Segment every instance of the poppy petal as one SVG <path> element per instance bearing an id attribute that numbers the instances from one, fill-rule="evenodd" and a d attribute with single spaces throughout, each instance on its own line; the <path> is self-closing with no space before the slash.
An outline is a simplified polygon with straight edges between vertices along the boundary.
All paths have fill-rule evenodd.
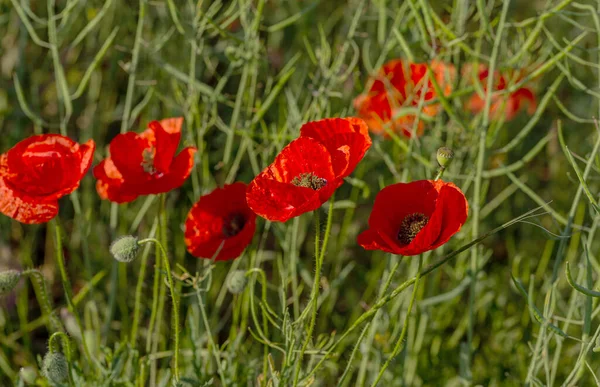
<path id="1" fill-rule="evenodd" d="M 464 195 L 457 186 L 451 183 L 445 183 L 440 192 L 437 205 L 440 213 L 442 213 L 442 222 L 443 220 L 441 231 L 437 239 L 432 245 L 432 249 L 436 248 L 444 244 L 455 234 L 459 231 L 466 220 L 468 215 L 468 203 Z"/>
<path id="2" fill-rule="evenodd" d="M 255 223 L 256 215 L 248 207 L 245 200 L 246 184 L 237 182 L 231 185 L 226 185 L 222 188 L 218 188 L 206 195 L 202 196 L 198 202 L 194 205 L 188 214 L 185 225 L 185 241 L 188 251 L 194 256 L 204 258 L 211 258 L 218 252 L 215 260 L 230 260 L 238 257 L 252 240 L 255 230 Z M 234 236 L 228 237 L 224 235 L 224 225 L 231 216 L 241 216 L 243 220 L 242 230 Z"/>
<path id="3" fill-rule="evenodd" d="M 272 164 L 264 170 L 249 184 L 246 197 L 249 207 L 259 215 L 269 220 L 284 222 L 291 218 L 320 207 L 343 182 L 335 177 L 332 167 L 331 157 L 325 146 L 316 140 L 308 137 L 300 137 L 286 146 L 278 155 Z M 324 180 L 325 186 L 317 190 L 292 184 L 293 180 L 309 174 Z"/>
<path id="4" fill-rule="evenodd" d="M 368 126 L 362 119 L 353 117 L 347 118 L 331 118 L 307 123 L 302 126 L 300 132 L 300 136 L 310 137 L 316 139 L 320 142 L 327 148 L 331 155 L 333 168 L 335 175 L 339 177 L 346 177 L 353 171 L 371 145 L 372 143 L 368 133 Z"/>
<path id="5" fill-rule="evenodd" d="M 111 158 L 116 167 L 125 179 L 139 179 L 140 176 L 144 176 L 145 172 L 143 167 L 144 159 L 143 154 L 146 149 L 150 149 L 152 145 L 148 140 L 132 132 L 128 132 L 123 134 L 118 134 L 111 142 L 109 146 Z"/>
<path id="6" fill-rule="evenodd" d="M 88 140 L 87 142 L 79 146 L 78 152 L 80 160 L 80 175 L 82 176 L 86 174 L 90 168 L 92 164 L 93 157 L 96 147 L 94 140 Z"/>
<path id="7" fill-rule="evenodd" d="M 101 161 L 101 163 L 94 167 L 93 172 L 94 176 L 97 180 L 96 187 L 97 192 L 102 199 L 118 203 L 125 203 L 130 202 L 136 199 L 139 195 L 125 192 L 123 185 L 123 180 L 110 158 Z"/>
<path id="8" fill-rule="evenodd" d="M 193 147 L 187 147 L 182 150 L 173 160 L 168 174 L 162 179 L 164 185 L 170 190 L 181 187 L 187 178 L 189 177 L 194 166 L 194 159 L 197 149 Z"/>
<path id="9" fill-rule="evenodd" d="M 271 221 L 286 222 L 287 220 L 318 208 L 322 205 L 318 192 L 306 187 L 298 187 L 291 184 L 281 182 L 271 179 L 264 172 L 260 174 L 249 184 L 246 197 L 248 205 L 255 213 L 262 217 Z"/>
<path id="10" fill-rule="evenodd" d="M 466 220 L 468 208 L 468 204 L 464 195 L 454 184 L 441 181 L 422 180 L 409 183 L 399 183 L 388 186 L 377 194 L 372 212 L 369 218 L 369 229 L 360 235 L 358 241 L 360 245 L 369 250 L 377 249 L 401 255 L 408 256 L 420 254 L 438 247 L 445 243 L 459 230 Z M 427 216 L 427 222 L 407 244 L 402 244 L 400 235 L 402 224 L 408 215 L 420 214 Z"/>
<path id="11" fill-rule="evenodd" d="M 391 253 L 396 253 L 397 249 L 394 245 L 390 246 L 380 235 L 378 232 L 372 229 L 367 229 L 358 235 L 357 239 L 357 243 L 361 246 L 367 250 L 380 250 L 385 251 Z"/>
<path id="12" fill-rule="evenodd" d="M 154 167 L 159 171 L 164 172 L 168 171 L 179 144 L 181 136 L 181 128 L 183 121 L 182 117 L 172 118 L 159 121 L 153 121 L 149 123 L 149 128 L 154 132 L 156 140 L 155 146 L 156 148 L 156 152 L 154 158 Z"/>
<path id="13" fill-rule="evenodd" d="M 58 214 L 59 207 L 56 199 L 46 201 L 39 198 L 30 196 L 13 189 L 7 185 L 4 179 L 0 176 L 0 212 L 22 223 L 29 224 L 35 224 L 48 222 Z"/>

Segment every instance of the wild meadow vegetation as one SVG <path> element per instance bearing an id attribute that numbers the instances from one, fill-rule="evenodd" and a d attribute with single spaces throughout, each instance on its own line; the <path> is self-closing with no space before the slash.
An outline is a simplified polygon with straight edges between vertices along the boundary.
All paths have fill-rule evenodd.
<path id="1" fill-rule="evenodd" d="M 330 0 L 138 0 L 0 0 L 0 331 L 0 386 L 317 386 L 600 385 L 599 255 L 600 107 L 600 2 L 567 0 L 528 1 Z"/>

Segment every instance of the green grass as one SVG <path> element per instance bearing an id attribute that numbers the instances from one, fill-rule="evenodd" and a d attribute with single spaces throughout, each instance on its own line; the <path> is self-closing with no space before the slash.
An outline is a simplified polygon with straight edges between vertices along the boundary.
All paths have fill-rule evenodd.
<path id="1" fill-rule="evenodd" d="M 106 146 L 118 132 L 143 130 L 149 121 L 174 116 L 185 116 L 182 144 L 198 147 L 194 171 L 183 187 L 166 195 L 163 213 L 160 198 L 150 197 L 119 206 L 99 200 L 91 174 L 85 177 L 77 193 L 61 200 L 60 217 L 45 225 L 29 226 L 0 215 L 0 267 L 26 271 L 17 288 L 0 302 L 0 385 L 25 385 L 27 375 L 48 386 L 38 370 L 48 347 L 66 353 L 72 385 L 165 386 L 175 379 L 173 299 L 179 304 L 179 385 L 260 385 L 369 386 L 380 377 L 379 385 L 598 385 L 600 362 L 594 348 L 600 348 L 598 237 L 599 133 L 593 122 L 600 114 L 600 3 L 569 1 L 475 1 L 309 0 L 154 1 L 0 0 L 0 153 L 35 133 L 63 133 L 81 142 L 93 138 L 97 144 L 94 165 L 107 155 Z M 532 117 L 523 112 L 510 122 L 494 121 L 488 109 L 476 116 L 463 107 L 474 89 L 465 77 L 458 77 L 452 95 L 439 98 L 444 111 L 427 124 L 422 138 L 373 137 L 374 145 L 331 202 L 318 211 L 320 223 L 309 213 L 283 224 L 259 220 L 254 241 L 237 261 L 214 263 L 189 256 L 183 242 L 183 222 L 192 204 L 217 186 L 236 181 L 250 182 L 298 132 L 302 123 L 323 118 L 353 116 L 352 99 L 363 91 L 367 77 L 388 60 L 401 57 L 423 62 L 436 58 L 458 66 L 478 61 L 498 70 L 525 68 L 539 102 Z M 466 225 L 445 245 L 422 256 L 422 276 L 417 276 L 420 258 L 365 251 L 356 242 L 356 235 L 365 228 L 376 192 L 388 184 L 433 178 L 437 172 L 435 154 L 440 145 L 452 148 L 457 156 L 443 177 L 463 189 L 471 207 Z M 115 237 L 128 234 L 161 240 L 167 251 L 173 284 L 168 287 L 160 251 L 148 243 L 133 264 L 116 263 L 108 249 Z M 249 278 L 244 292 L 234 295 L 227 291 L 227 277 L 236 270 L 244 270 Z M 498 231 L 477 245 L 470 242 L 500 226 Z M 64 271 L 55 251 L 63 243 Z M 315 287 L 315 256 L 322 265 Z M 539 206 L 533 217 L 518 218 Z M 320 238 L 321 251 L 315 249 L 315 237 Z M 53 308 L 58 318 L 45 319 Z"/>

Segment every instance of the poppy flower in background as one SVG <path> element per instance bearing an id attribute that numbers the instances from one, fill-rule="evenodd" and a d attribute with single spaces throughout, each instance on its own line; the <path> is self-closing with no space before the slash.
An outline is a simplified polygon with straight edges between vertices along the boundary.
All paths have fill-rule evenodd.
<path id="1" fill-rule="evenodd" d="M 333 118 L 310 122 L 302 126 L 300 137 L 288 144 L 276 157 L 273 163 L 265 169 L 249 184 L 246 197 L 249 206 L 255 213 L 269 220 L 283 222 L 307 212 L 315 210 L 323 204 L 343 182 L 343 178 L 350 175 L 371 145 L 371 141 L 366 124 L 362 119 L 352 118 Z"/>
<path id="2" fill-rule="evenodd" d="M 372 212 L 369 218 L 369 229 L 361 233 L 357 239 L 358 243 L 367 250 L 380 250 L 399 255 L 409 256 L 416 255 L 436 248 L 447 242 L 454 234 L 458 232 L 466 220 L 468 212 L 468 203 L 463 193 L 454 184 L 441 181 L 421 180 L 408 183 L 398 183 L 386 187 L 377 194 Z"/>
<path id="3" fill-rule="evenodd" d="M 48 222 L 58 214 L 58 199 L 72 192 L 78 188 L 81 180 L 90 167 L 95 149 L 95 144 L 92 139 L 81 145 L 65 136 L 51 134 L 32 136 L 18 143 L 6 153 L 0 155 L 0 212 L 22 223 L 31 224 Z"/>
<path id="4" fill-rule="evenodd" d="M 185 224 L 185 241 L 188 251 L 196 257 L 211 258 L 219 251 L 216 260 L 230 260 L 238 257 L 252 240 L 255 230 L 255 223 L 256 215 L 248 206 L 246 202 L 246 184 L 239 182 L 214 190 L 210 193 L 201 197 L 197 203 L 193 206 L 188 214 Z"/>
<path id="5" fill-rule="evenodd" d="M 354 99 L 354 106 L 360 118 L 364 119 L 373 132 L 379 134 L 385 134 L 384 125 L 390 125 L 390 129 L 410 137 L 416 122 L 416 135 L 421 135 L 424 128 L 423 122 L 419 121 L 415 114 L 407 114 L 394 118 L 400 108 L 417 108 L 422 101 L 427 102 L 436 98 L 435 90 L 427 75 L 427 65 L 423 63 L 413 63 L 399 59 L 385 63 L 376 76 L 369 79 L 365 92 Z M 434 60 L 429 64 L 437 80 L 445 95 L 451 94 L 452 82 L 456 75 L 455 66 L 443 62 Z M 439 104 L 423 105 L 421 113 L 427 116 L 434 117 L 440 110 Z"/>
<path id="6" fill-rule="evenodd" d="M 536 98 L 531 88 L 526 87 L 522 87 L 511 93 L 500 95 L 492 95 L 491 99 L 490 112 L 492 119 L 499 120 L 504 115 L 505 122 L 513 119 L 517 114 L 521 110 L 527 105 L 527 113 L 531 115 L 536 112 L 537 104 Z M 507 89 L 508 85 L 507 79 L 511 79 L 515 78 L 515 82 L 519 82 L 523 78 L 523 74 L 509 71 L 502 74 L 495 70 L 493 82 L 493 91 L 501 91 Z M 471 112 L 476 113 L 482 112 L 485 107 L 485 95 L 481 96 L 475 92 L 467 102 L 466 106 Z M 476 71 L 477 77 L 484 91 L 486 91 L 489 74 L 489 70 L 486 65 L 480 64 Z M 465 66 L 465 75 L 472 78 L 473 70 L 472 66 Z"/>
<path id="7" fill-rule="evenodd" d="M 132 132 L 117 135 L 109 144 L 110 156 L 94 168 L 93 173 L 97 180 L 97 191 L 101 198 L 118 203 L 130 202 L 142 195 L 157 194 L 168 192 L 181 186 L 189 176 L 193 167 L 196 148 L 192 147 L 185 148 L 176 156 L 175 154 L 180 141 L 183 118 L 179 117 L 150 122 L 148 129 L 139 134 Z"/>

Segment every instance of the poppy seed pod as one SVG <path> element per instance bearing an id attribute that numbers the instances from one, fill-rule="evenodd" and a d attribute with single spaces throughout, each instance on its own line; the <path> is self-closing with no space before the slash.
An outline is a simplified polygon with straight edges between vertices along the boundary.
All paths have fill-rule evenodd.
<path id="1" fill-rule="evenodd" d="M 14 289 L 18 283 L 21 277 L 21 272 L 14 270 L 8 270 L 0 273 L 0 295 L 6 294 Z"/>
<path id="2" fill-rule="evenodd" d="M 454 153 L 451 148 L 445 147 L 440 147 L 437 151 L 437 155 L 436 155 L 438 163 L 442 168 L 446 168 L 451 162 L 454 157 Z"/>
<path id="3" fill-rule="evenodd" d="M 68 378 L 68 366 L 67 361 L 65 357 L 62 353 L 58 352 L 48 352 L 45 356 L 43 360 L 42 369 L 42 374 L 50 381 L 57 384 L 65 383 Z"/>
<path id="4" fill-rule="evenodd" d="M 110 247 L 110 251 L 113 256 L 117 261 L 127 263 L 132 262 L 137 256 L 139 249 L 138 239 L 130 235 L 120 237 L 113 242 Z"/>
<path id="5" fill-rule="evenodd" d="M 242 293 L 247 283 L 247 279 L 243 270 L 235 270 L 229 277 L 227 283 L 227 287 L 230 293 L 235 294 Z"/>

